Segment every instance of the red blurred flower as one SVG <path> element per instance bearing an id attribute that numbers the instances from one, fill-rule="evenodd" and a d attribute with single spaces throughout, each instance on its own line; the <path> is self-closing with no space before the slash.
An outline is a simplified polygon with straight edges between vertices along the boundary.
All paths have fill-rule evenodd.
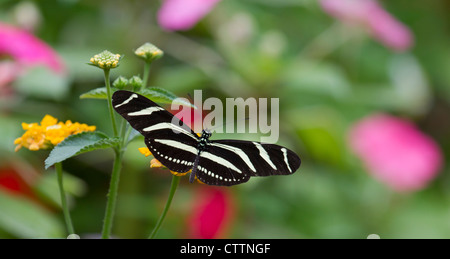
<path id="1" fill-rule="evenodd" d="M 220 0 L 165 0 L 161 8 L 158 13 L 158 22 L 162 28 L 172 31 L 183 30 L 187 30 L 193 27 L 200 20 L 211 11 Z"/>
<path id="2" fill-rule="evenodd" d="M 195 204 L 192 208 L 192 213 L 188 220 L 188 237 L 191 238 L 203 239 L 222 238 L 225 232 L 232 220 L 234 212 L 234 208 L 232 199 L 227 189 L 205 186 L 198 189 L 193 200 Z"/>
<path id="3" fill-rule="evenodd" d="M 0 56 L 9 56 L 20 65 L 25 67 L 41 65 L 47 66 L 55 72 L 60 73 L 64 72 L 65 67 L 61 59 L 55 51 L 45 43 L 28 32 L 19 28 L 4 23 L 0 23 Z"/>
<path id="4" fill-rule="evenodd" d="M 0 188 L 9 192 L 13 194 L 29 196 L 30 197 L 35 197 L 31 188 L 14 169 L 10 168 L 3 168 L 1 169 L 0 170 Z"/>
<path id="5" fill-rule="evenodd" d="M 350 146 L 356 154 L 364 163 L 368 170 L 373 176 L 397 191 L 412 191 L 424 188 L 437 174 L 442 165 L 443 160 L 441 152 L 436 143 L 428 136 L 418 130 L 411 122 L 388 115 L 382 114 L 376 114 L 365 118 L 354 125 L 351 130 L 349 136 Z"/>
<path id="6" fill-rule="evenodd" d="M 409 49 L 413 43 L 413 37 L 409 29 L 390 15 L 387 11 L 382 8 L 376 0 L 321 0 L 320 3 L 325 12 L 340 20 L 348 23 L 361 25 L 368 28 L 373 37 L 389 48 L 398 51 L 403 51 Z"/>

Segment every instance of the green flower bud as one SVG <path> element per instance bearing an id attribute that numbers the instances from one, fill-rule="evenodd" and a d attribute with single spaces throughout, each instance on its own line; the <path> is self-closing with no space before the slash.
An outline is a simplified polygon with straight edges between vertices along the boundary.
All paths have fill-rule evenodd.
<path id="1" fill-rule="evenodd" d="M 161 58 L 163 55 L 163 51 L 158 48 L 152 44 L 150 43 L 146 43 L 141 46 L 135 51 L 135 55 L 143 59 L 147 62 L 151 62 L 152 61 Z"/>
<path id="2" fill-rule="evenodd" d="M 93 65 L 103 69 L 107 69 L 116 68 L 118 65 L 121 58 L 121 54 L 114 54 L 106 50 L 91 58 L 90 61 Z"/>
<path id="3" fill-rule="evenodd" d="M 124 78 L 126 77 L 120 76 L 112 83 L 113 87 L 120 89 L 124 89 L 128 84 L 129 83 L 128 79 Z"/>
<path id="4" fill-rule="evenodd" d="M 138 76 L 134 76 L 128 80 L 129 84 L 134 88 L 132 89 L 139 89 L 141 88 L 143 84 L 143 80 Z"/>

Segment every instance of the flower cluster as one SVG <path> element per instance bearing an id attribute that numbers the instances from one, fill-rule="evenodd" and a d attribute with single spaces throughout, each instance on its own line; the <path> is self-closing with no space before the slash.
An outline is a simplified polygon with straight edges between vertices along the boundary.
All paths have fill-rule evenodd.
<path id="1" fill-rule="evenodd" d="M 114 54 L 106 50 L 91 58 L 90 61 L 93 65 L 100 67 L 98 68 L 107 69 L 115 68 L 117 67 L 120 60 L 121 56 L 120 54 Z"/>
<path id="2" fill-rule="evenodd" d="M 42 149 L 47 149 L 58 144 L 68 137 L 68 136 L 76 134 L 87 131 L 95 131 L 96 127 L 94 126 L 89 126 L 86 124 L 81 124 L 77 122 L 73 123 L 73 122 L 69 120 L 65 122 L 60 122 L 55 118 L 47 114 L 40 123 L 33 123 L 29 124 L 25 123 L 22 123 L 22 128 L 27 131 L 20 137 L 15 140 L 13 144 L 17 145 L 15 149 L 17 152 L 22 146 L 30 150 L 35 151 Z"/>
<path id="3" fill-rule="evenodd" d="M 152 44 L 150 43 L 146 43 L 141 46 L 135 51 L 135 55 L 149 62 L 160 58 L 163 56 L 164 52 Z"/>

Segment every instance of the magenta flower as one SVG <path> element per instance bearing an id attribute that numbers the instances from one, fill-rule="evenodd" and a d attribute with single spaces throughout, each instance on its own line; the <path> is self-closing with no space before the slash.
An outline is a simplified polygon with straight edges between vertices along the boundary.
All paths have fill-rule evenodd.
<path id="1" fill-rule="evenodd" d="M 397 191 L 402 192 L 418 190 L 424 188 L 438 173 L 442 165 L 443 159 L 440 149 L 434 141 L 428 136 L 418 130 L 411 122 L 388 115 L 382 114 L 376 114 L 367 117 L 353 125 L 349 135 L 349 142 L 351 148 L 355 153 L 364 163 L 368 170 L 374 177 Z"/>
<path id="2" fill-rule="evenodd" d="M 9 56 L 13 58 L 15 62 L 24 67 L 43 65 L 48 67 L 58 73 L 64 72 L 65 68 L 61 59 L 55 51 L 45 43 L 28 32 L 4 23 L 0 23 L 0 56 Z"/>
<path id="3" fill-rule="evenodd" d="M 187 30 L 191 28 L 196 24 L 206 15 L 211 11 L 220 0 L 165 0 L 161 8 L 158 12 L 157 16 L 158 22 L 162 28 L 171 31 L 183 30 Z"/>
<path id="4" fill-rule="evenodd" d="M 387 47 L 396 51 L 404 51 L 410 48 L 413 43 L 413 37 L 409 29 L 390 15 L 387 11 L 382 8 L 376 0 L 321 0 L 320 3 L 325 12 L 338 19 L 344 22 L 360 25 L 367 28 L 373 37 Z"/>
<path id="5" fill-rule="evenodd" d="M 223 188 L 217 188 L 205 186 L 205 187 L 198 190 L 194 199 L 195 205 L 193 206 L 192 213 L 188 221 L 189 230 L 188 230 L 189 238 L 207 239 L 218 238 L 222 237 L 224 233 L 231 221 L 233 213 L 232 201 L 228 192 Z"/>

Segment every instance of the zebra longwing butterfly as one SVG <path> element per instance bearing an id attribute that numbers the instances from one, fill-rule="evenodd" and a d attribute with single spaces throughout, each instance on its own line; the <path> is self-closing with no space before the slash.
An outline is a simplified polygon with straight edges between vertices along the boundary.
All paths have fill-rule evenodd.
<path id="1" fill-rule="evenodd" d="M 301 160 L 294 152 L 282 146 L 251 141 L 231 140 L 209 140 L 211 133 L 207 130 L 203 130 L 200 138 L 196 133 L 180 120 L 169 112 L 144 96 L 128 91 L 119 90 L 112 95 L 112 104 L 115 110 L 129 122 L 131 126 L 143 135 L 147 146 L 156 159 L 169 169 L 176 172 L 187 172 L 191 169 L 190 182 L 194 180 L 196 175 L 201 182 L 211 185 L 229 186 L 247 182 L 251 176 L 287 175 L 292 174 L 300 167 Z"/>

